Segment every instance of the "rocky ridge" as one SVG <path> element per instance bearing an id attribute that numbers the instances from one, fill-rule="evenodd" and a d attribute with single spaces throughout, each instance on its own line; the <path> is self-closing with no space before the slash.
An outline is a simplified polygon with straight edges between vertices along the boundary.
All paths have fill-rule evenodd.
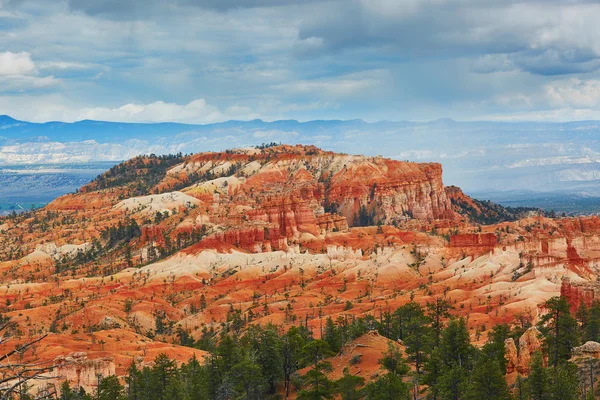
<path id="1" fill-rule="evenodd" d="M 316 333 L 324 318 L 369 314 L 378 318 L 383 310 L 394 309 L 412 299 L 422 304 L 443 296 L 453 303 L 456 315 L 468 317 L 468 326 L 475 342 L 484 342 L 490 326 L 519 318 L 533 324 L 543 311 L 537 306 L 563 290 L 568 278 L 574 302 L 587 297 L 572 288 L 594 280 L 599 271 L 597 260 L 600 249 L 600 222 L 598 218 L 555 219 L 532 215 L 518 220 L 483 226 L 471 223 L 451 204 L 458 191 L 445 189 L 439 164 L 417 164 L 379 158 L 336 154 L 308 146 L 279 146 L 163 158 L 138 158 L 125 163 L 73 194 L 58 199 L 44 209 L 0 220 L 2 313 L 15 322 L 14 341 L 43 333 L 50 334 L 32 357 L 37 360 L 59 360 L 70 380 L 92 387 L 94 371 L 112 371 L 121 376 L 132 360 L 147 364 L 161 351 L 181 361 L 205 352 L 177 345 L 181 331 L 197 341 L 209 332 L 220 332 L 233 308 L 252 323 L 275 323 L 287 326 L 303 318 Z M 536 342 L 532 336 L 506 347 L 514 370 L 523 369 Z"/>

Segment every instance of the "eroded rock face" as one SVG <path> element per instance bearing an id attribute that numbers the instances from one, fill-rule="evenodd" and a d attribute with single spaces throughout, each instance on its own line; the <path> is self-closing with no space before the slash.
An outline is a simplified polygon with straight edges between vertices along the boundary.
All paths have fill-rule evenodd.
<path id="1" fill-rule="evenodd" d="M 507 361 L 507 374 L 516 371 L 521 374 L 528 374 L 532 355 L 537 351 L 541 350 L 542 344 L 542 333 L 535 327 L 529 327 L 519 339 L 518 348 L 512 338 L 505 340 L 505 357 Z"/>
<path id="2" fill-rule="evenodd" d="M 516 346 L 513 338 L 505 339 L 505 358 L 507 362 L 507 373 L 512 373 L 516 370 L 518 363 L 518 354 Z"/>
<path id="3" fill-rule="evenodd" d="M 600 375 L 600 343 L 589 341 L 582 345 L 573 349 L 572 356 L 569 361 L 573 363 L 577 366 L 577 375 L 580 387 L 590 388 L 591 386 L 598 387 L 598 382 Z"/>
<path id="4" fill-rule="evenodd" d="M 565 297 L 570 306 L 571 312 L 575 312 L 581 303 L 582 302 L 589 308 L 594 300 L 600 300 L 600 284 L 597 282 L 582 281 L 584 282 L 575 282 L 568 278 L 563 278 L 561 286 L 561 296 Z"/>
<path id="5" fill-rule="evenodd" d="M 572 354 L 573 358 L 582 357 L 590 357 L 596 359 L 600 359 L 600 343 L 592 341 L 589 341 L 581 346 L 573 348 Z"/>
<path id="6" fill-rule="evenodd" d="M 77 387 L 81 386 L 88 390 L 97 387 L 99 378 L 108 376 L 115 375 L 115 364 L 113 358 L 88 359 L 87 353 L 83 352 L 77 352 L 64 356 L 60 356 L 55 359 L 55 363 L 57 367 L 55 370 L 56 379 L 60 381 L 68 381 L 71 386 Z"/>
<path id="7" fill-rule="evenodd" d="M 528 373 L 532 355 L 537 351 L 540 351 L 542 347 L 542 339 L 543 337 L 540 331 L 535 327 L 529 327 L 519 339 L 519 354 L 517 366 L 517 370 L 523 373 Z"/>
<path id="8" fill-rule="evenodd" d="M 454 235 L 450 237 L 450 246 L 455 247 L 494 247 L 497 243 L 497 238 L 495 234 L 491 233 L 480 233 L 478 234 L 460 234 Z"/>
<path id="9" fill-rule="evenodd" d="M 334 232 L 345 232 L 349 226 L 387 224 L 414 219 L 425 222 L 457 219 L 443 186 L 441 165 L 404 162 L 377 157 L 353 156 L 322 151 L 312 146 L 281 146 L 263 151 L 230 154 L 210 153 L 196 155 L 186 163 L 185 174 L 208 174 L 212 177 L 228 173 L 234 165 L 237 174 L 191 185 L 181 190 L 202 202 L 197 208 L 205 210 L 204 221 L 221 228 L 211 236 L 230 245 L 253 251 L 264 249 L 284 249 L 305 234 L 316 236 Z M 158 186 L 163 189 L 172 184 L 174 179 L 182 179 L 182 168 L 176 167 Z"/>

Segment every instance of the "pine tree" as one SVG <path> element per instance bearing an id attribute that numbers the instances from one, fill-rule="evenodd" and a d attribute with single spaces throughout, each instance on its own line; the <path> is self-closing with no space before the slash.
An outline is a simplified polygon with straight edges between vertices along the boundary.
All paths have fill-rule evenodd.
<path id="1" fill-rule="evenodd" d="M 445 299 L 440 298 L 436 298 L 433 303 L 427 303 L 427 314 L 431 321 L 431 327 L 433 330 L 433 346 L 439 346 L 441 335 L 444 326 L 442 320 L 450 317 L 450 312 L 453 308 L 451 304 Z"/>
<path id="2" fill-rule="evenodd" d="M 350 373 L 348 368 L 346 367 L 343 372 L 343 377 L 336 381 L 336 390 L 340 395 L 342 400 L 358 400 L 362 398 L 362 394 L 360 392 L 357 388 L 364 384 L 364 379 L 361 377 L 353 375 Z"/>
<path id="3" fill-rule="evenodd" d="M 422 368 L 427 358 L 427 354 L 430 350 L 431 346 L 431 328 L 429 327 L 430 319 L 425 315 L 423 310 L 420 305 L 412 302 L 408 304 L 414 304 L 411 311 L 403 319 L 404 343 L 406 347 L 406 352 L 409 360 L 415 364 L 416 373 L 419 374 L 422 372 Z"/>
<path id="4" fill-rule="evenodd" d="M 429 386 L 429 394 L 431 399 L 436 400 L 439 398 L 440 380 L 443 370 L 443 364 L 439 348 L 434 348 L 429 358 L 426 362 L 424 366 L 425 375 L 422 382 Z"/>
<path id="5" fill-rule="evenodd" d="M 469 384 L 465 396 L 465 400 L 477 400 L 481 399 L 496 400 L 508 400 L 510 397 L 507 383 L 496 358 L 492 358 L 485 356 L 481 356 L 475 366 L 469 377 Z"/>
<path id="6" fill-rule="evenodd" d="M 366 400 L 407 400 L 411 397 L 407 386 L 398 375 L 391 373 L 387 373 L 375 381 L 366 385 L 362 392 L 363 392 Z"/>
<path id="7" fill-rule="evenodd" d="M 152 376 L 151 385 L 153 393 L 155 399 L 168 400 L 166 389 L 169 384 L 171 379 L 174 379 L 177 371 L 177 367 L 174 361 L 170 359 L 164 354 L 159 354 L 155 360 L 151 370 Z"/>
<path id="8" fill-rule="evenodd" d="M 548 355 L 549 363 L 556 368 L 560 363 L 568 361 L 571 356 L 571 351 L 573 347 L 577 346 L 579 342 L 578 333 L 578 326 L 577 322 L 570 312 L 569 305 L 564 297 L 552 297 L 544 305 L 548 312 L 541 318 L 540 325 L 540 329 L 544 335 L 544 347 Z"/>
<path id="9" fill-rule="evenodd" d="M 576 313 L 576 318 L 579 324 L 582 333 L 583 332 L 584 332 L 586 328 L 587 323 L 589 316 L 589 311 L 584 302 L 582 298 Z"/>
<path id="10" fill-rule="evenodd" d="M 263 377 L 261 368 L 247 353 L 242 359 L 242 360 L 232 367 L 230 372 L 230 376 L 235 385 L 235 389 L 237 394 L 237 398 L 249 400 L 256 399 L 260 399 L 265 390 L 265 380 Z"/>
<path id="11" fill-rule="evenodd" d="M 468 373 L 472 368 L 475 349 L 471 344 L 469 334 L 464 319 L 452 319 L 443 331 L 440 343 L 440 356 L 442 363 L 441 374 L 437 380 L 439 393 L 441 399 L 448 399 L 457 400 L 461 398 L 465 392 L 467 385 L 467 379 Z"/>
<path id="12" fill-rule="evenodd" d="M 135 362 L 132 362 L 130 366 L 127 371 L 127 376 L 126 380 L 127 386 L 127 398 L 131 400 L 140 400 L 142 397 L 142 377 L 141 373 L 137 367 Z"/>
<path id="13" fill-rule="evenodd" d="M 296 326 L 292 326 L 283 337 L 281 350 L 282 352 L 282 364 L 284 383 L 285 396 L 288 397 L 290 392 L 292 374 L 296 372 L 299 367 L 302 351 L 305 343 L 300 331 Z"/>
<path id="14" fill-rule="evenodd" d="M 334 323 L 331 317 L 328 317 L 326 321 L 325 328 L 323 336 L 323 340 L 328 344 L 330 350 L 336 353 L 340 351 L 341 347 L 341 340 L 339 330 Z"/>
<path id="15" fill-rule="evenodd" d="M 112 375 L 101 379 L 97 389 L 96 400 L 120 400 L 124 399 L 123 392 L 123 388 L 118 379 L 115 375 Z"/>
<path id="16" fill-rule="evenodd" d="M 442 375 L 439 378 L 439 398 L 443 400 L 458 400 L 462 398 L 467 388 L 467 372 L 460 364 L 453 363 L 444 368 Z"/>
<path id="17" fill-rule="evenodd" d="M 576 400 L 579 398 L 578 391 L 577 367 L 571 363 L 564 363 L 555 368 L 550 368 L 550 380 L 549 391 L 551 394 L 550 399 L 555 400 Z"/>
<path id="18" fill-rule="evenodd" d="M 590 307 L 587 321 L 584 332 L 584 341 L 600 341 L 600 302 L 594 301 Z"/>
<path id="19" fill-rule="evenodd" d="M 527 380 L 527 386 L 532 400 L 548 400 L 550 395 L 548 386 L 549 382 L 548 374 L 543 364 L 543 357 L 540 351 L 536 351 L 533 355 L 531 360 L 529 376 Z"/>
<path id="20" fill-rule="evenodd" d="M 323 372 L 331 369 L 331 364 L 323 359 L 333 353 L 328 347 L 327 343 L 321 340 L 315 340 L 305 345 L 303 350 L 304 356 L 307 361 L 312 364 L 312 368 L 304 375 L 304 381 L 309 387 L 300 391 L 298 395 L 298 400 L 314 400 L 329 399 L 333 397 L 333 387 L 332 383 Z"/>
<path id="21" fill-rule="evenodd" d="M 282 374 L 282 365 L 283 361 L 281 348 L 282 344 L 276 326 L 269 324 L 262 331 L 259 336 L 258 361 L 262 371 L 262 373 L 268 384 L 270 393 L 275 393 L 277 380 L 281 378 Z"/>
<path id="22" fill-rule="evenodd" d="M 487 357 L 495 359 L 502 373 L 505 374 L 507 361 L 505 357 L 505 340 L 509 338 L 510 328 L 507 324 L 499 324 L 494 327 L 488 338 L 488 342 L 482 347 L 483 352 Z"/>

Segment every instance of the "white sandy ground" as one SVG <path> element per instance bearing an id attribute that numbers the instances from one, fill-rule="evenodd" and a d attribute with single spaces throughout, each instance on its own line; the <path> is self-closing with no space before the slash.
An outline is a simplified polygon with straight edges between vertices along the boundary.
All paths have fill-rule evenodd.
<path id="1" fill-rule="evenodd" d="M 142 275 L 147 284 L 190 280 L 196 282 L 218 280 L 239 281 L 255 279 L 276 273 L 281 275 L 272 279 L 298 280 L 302 277 L 308 280 L 333 268 L 339 278 L 346 277 L 350 280 L 358 276 L 382 284 L 414 282 L 418 279 L 424 280 L 431 274 L 434 286 L 448 286 L 448 296 L 461 304 L 483 304 L 491 297 L 499 312 L 513 314 L 528 309 L 535 315 L 539 304 L 553 296 L 559 295 L 562 276 L 568 276 L 575 280 L 582 279 L 561 264 L 537 267 L 533 271 L 517 280 L 512 280 L 513 274 L 519 265 L 519 249 L 509 247 L 506 251 L 499 248 L 474 259 L 445 259 L 447 254 L 444 248 L 434 246 L 421 248 L 426 258 L 418 271 L 408 265 L 415 262 L 409 246 L 380 249 L 377 253 L 364 258 L 360 251 L 342 247 L 330 246 L 325 254 L 300 253 L 298 246 L 286 251 L 250 254 L 238 251 L 219 253 L 213 250 L 204 250 L 196 254 L 177 254 L 165 260 L 139 268 L 127 269 L 110 277 L 70 279 L 60 282 L 60 287 L 74 289 L 99 285 L 103 280 L 126 285 L 133 281 L 139 282 Z M 41 261 L 77 251 L 82 246 L 68 245 L 57 247 L 52 243 L 38 248 L 24 259 Z M 0 294 L 16 293 L 26 289 L 33 293 L 47 291 L 57 283 L 39 283 L 25 284 L 13 282 L 0 285 Z M 174 205 L 166 201 L 181 201 L 187 197 L 165 196 L 147 196 L 139 204 L 154 204 L 149 198 L 163 198 L 156 203 Z M 485 320 L 485 316 L 474 313 L 471 318 Z M 505 302 L 501 307 L 497 307 L 497 302 L 501 295 Z M 237 294 L 233 293 L 228 295 L 233 302 Z M 139 278 L 133 279 L 134 274 Z"/>
<path id="2" fill-rule="evenodd" d="M 200 200 L 179 191 L 171 192 L 154 195 L 150 195 L 130 198 L 122 201 L 115 205 L 114 208 L 118 210 L 127 210 L 131 212 L 143 214 L 151 216 L 159 212 L 171 211 L 173 208 L 177 209 L 183 207 L 188 208 L 188 209 L 201 204 Z"/>

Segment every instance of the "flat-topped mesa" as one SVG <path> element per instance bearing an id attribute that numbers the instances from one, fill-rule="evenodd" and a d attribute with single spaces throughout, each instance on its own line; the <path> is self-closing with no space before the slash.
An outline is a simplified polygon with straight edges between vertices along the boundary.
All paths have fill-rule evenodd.
<path id="1" fill-rule="evenodd" d="M 112 169 L 82 189 L 80 193 L 63 197 L 52 204 L 50 208 L 85 208 L 87 197 L 100 198 L 105 202 L 104 207 L 128 213 L 144 213 L 151 219 L 156 212 L 197 208 L 189 212 L 195 216 L 202 214 L 202 223 L 211 226 L 212 237 L 224 240 L 234 246 L 243 242 L 246 249 L 285 248 L 287 241 L 292 243 L 306 234 L 316 236 L 333 232 L 344 231 L 353 226 L 403 223 L 412 219 L 427 223 L 446 220 L 455 221 L 460 219 L 453 210 L 442 181 L 442 166 L 436 163 L 414 163 L 383 158 L 341 154 L 321 150 L 313 146 L 280 146 L 239 149 L 216 153 L 204 153 L 188 156 L 138 157 Z"/>

